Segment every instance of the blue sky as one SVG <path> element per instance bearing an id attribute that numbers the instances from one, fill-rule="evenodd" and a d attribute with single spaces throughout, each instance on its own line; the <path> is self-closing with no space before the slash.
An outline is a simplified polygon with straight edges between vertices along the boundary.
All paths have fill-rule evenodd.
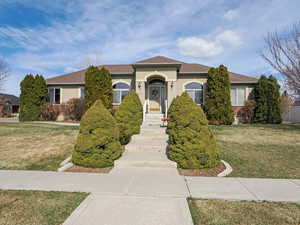
<path id="1" fill-rule="evenodd" d="M 132 63 L 138 60 L 157 55 L 162 55 L 188 62 L 200 63 L 210 66 L 225 64 L 231 71 L 256 76 L 262 73 L 266 74 L 275 73 L 263 60 L 259 55 L 259 51 L 263 48 L 264 44 L 263 40 L 268 31 L 280 30 L 299 20 L 300 0 L 294 0 L 168 0 L 138 0 L 134 1 L 116 0 L 4 0 L 0 0 L 0 56 L 6 60 L 10 67 L 11 75 L 4 87 L 6 93 L 19 94 L 19 83 L 27 73 L 40 74 L 49 77 L 74 71 L 84 68 L 90 64 L 103 64 Z"/>

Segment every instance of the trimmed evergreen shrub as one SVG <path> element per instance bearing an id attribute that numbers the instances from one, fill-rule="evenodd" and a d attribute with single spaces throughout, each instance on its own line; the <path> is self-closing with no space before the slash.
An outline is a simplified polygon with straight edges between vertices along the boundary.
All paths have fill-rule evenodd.
<path id="1" fill-rule="evenodd" d="M 34 76 L 31 74 L 27 74 L 23 80 L 20 85 L 21 86 L 20 103 L 20 110 L 19 117 L 20 121 L 30 121 L 39 120 L 41 117 L 41 108 L 43 104 L 47 101 L 48 95 L 47 86 L 43 76 L 39 75 Z"/>
<path id="2" fill-rule="evenodd" d="M 221 125 L 231 125 L 234 121 L 234 112 L 232 108 L 231 103 L 230 92 L 231 86 L 229 78 L 229 74 L 226 67 L 223 65 L 221 65 L 217 68 L 211 68 L 208 73 L 207 85 L 205 93 L 206 93 L 205 98 L 204 106 L 204 110 L 208 119 L 210 124 Z"/>
<path id="3" fill-rule="evenodd" d="M 99 69 L 99 68 L 94 66 L 90 66 L 87 70 L 85 74 L 85 87 L 84 91 L 87 108 L 91 107 L 96 100 L 100 99 L 103 103 L 103 104 L 107 109 L 111 109 L 112 107 L 113 90 L 112 89 L 112 80 L 111 75 L 108 70 L 103 67 L 103 68 Z"/>
<path id="4" fill-rule="evenodd" d="M 172 107 L 169 111 L 169 118 L 168 127 L 169 141 L 168 154 L 171 160 L 175 161 L 180 168 L 189 169 L 193 169 L 212 168 L 217 166 L 220 162 L 220 151 L 217 145 L 213 134 L 208 126 L 208 122 L 202 109 L 189 97 L 187 93 L 183 93 L 180 97 L 175 98 L 172 103 Z"/>
<path id="5" fill-rule="evenodd" d="M 135 91 L 131 91 L 123 100 L 119 108 L 115 111 L 114 116 L 116 119 L 120 132 L 120 141 L 122 145 L 124 145 L 128 144 L 132 135 L 137 134 L 140 132 L 140 127 L 142 123 L 143 111 L 142 105 L 137 94 L 136 95 Z"/>
<path id="6" fill-rule="evenodd" d="M 254 98 L 256 103 L 256 107 L 254 111 L 254 122 L 257 123 L 268 123 L 273 124 L 280 123 L 282 122 L 280 110 L 280 87 L 278 84 L 276 79 L 272 76 L 271 75 L 268 79 L 266 76 L 262 75 L 258 81 L 258 82 L 254 90 Z"/>
<path id="7" fill-rule="evenodd" d="M 83 116 L 81 121 L 79 134 L 77 139 L 73 153 L 72 158 L 73 163 L 77 165 L 94 168 L 100 168 L 109 166 L 113 166 L 114 160 L 120 157 L 122 152 L 121 147 L 119 140 L 119 130 L 115 119 L 106 108 L 102 104 L 101 100 L 97 100 L 86 112 Z"/>

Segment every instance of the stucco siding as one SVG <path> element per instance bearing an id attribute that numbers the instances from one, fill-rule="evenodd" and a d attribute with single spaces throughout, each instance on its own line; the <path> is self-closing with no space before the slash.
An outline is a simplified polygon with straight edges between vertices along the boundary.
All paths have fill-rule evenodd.
<path id="1" fill-rule="evenodd" d="M 131 89 L 134 89 L 135 87 L 134 76 L 132 75 L 112 75 L 112 83 L 114 84 L 120 82 L 124 82 L 128 84 L 129 86 L 130 84 Z"/>
<path id="2" fill-rule="evenodd" d="M 157 75 L 165 78 L 166 81 L 176 81 L 177 77 L 177 68 L 164 68 L 156 67 L 154 68 L 137 68 L 136 71 L 136 81 L 147 81 L 147 78 Z"/>
<path id="3" fill-rule="evenodd" d="M 74 98 L 79 98 L 80 96 L 80 86 L 75 86 L 77 87 L 61 87 L 61 103 L 65 103 L 71 99 Z"/>

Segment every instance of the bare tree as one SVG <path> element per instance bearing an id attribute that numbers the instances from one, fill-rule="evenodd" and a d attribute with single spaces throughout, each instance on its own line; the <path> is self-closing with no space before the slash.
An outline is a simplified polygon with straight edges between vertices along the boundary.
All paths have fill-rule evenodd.
<path id="1" fill-rule="evenodd" d="M 9 74 L 8 66 L 4 60 L 0 58 L 0 90 L 2 90 L 4 83 L 6 80 Z"/>
<path id="2" fill-rule="evenodd" d="M 267 37 L 265 38 L 266 48 L 261 51 L 261 56 L 277 71 L 285 77 L 285 82 L 290 90 L 294 92 L 294 94 L 299 95 L 300 93 L 300 21 L 286 30 L 286 32 L 279 33 L 278 31 L 268 33 Z"/>

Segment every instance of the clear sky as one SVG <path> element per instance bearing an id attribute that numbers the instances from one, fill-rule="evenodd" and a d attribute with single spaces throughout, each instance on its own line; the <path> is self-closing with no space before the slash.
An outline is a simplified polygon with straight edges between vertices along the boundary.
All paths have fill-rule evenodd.
<path id="1" fill-rule="evenodd" d="M 88 65 L 130 63 L 149 57 L 157 55 L 162 55 L 184 61 L 204 64 L 209 66 L 226 65 L 230 71 L 256 76 L 263 73 L 267 74 L 274 73 L 259 55 L 259 50 L 265 45 L 263 41 L 268 31 L 280 30 L 300 20 L 300 0 L 294 0 L 148 0 L 136 0 L 132 1 L 120 0 L 0 0 L 0 54 L 9 64 L 11 76 L 5 85 L 5 92 L 19 95 L 19 84 L 26 73 L 42 74 L 45 78 L 78 70 L 84 68 Z"/>

